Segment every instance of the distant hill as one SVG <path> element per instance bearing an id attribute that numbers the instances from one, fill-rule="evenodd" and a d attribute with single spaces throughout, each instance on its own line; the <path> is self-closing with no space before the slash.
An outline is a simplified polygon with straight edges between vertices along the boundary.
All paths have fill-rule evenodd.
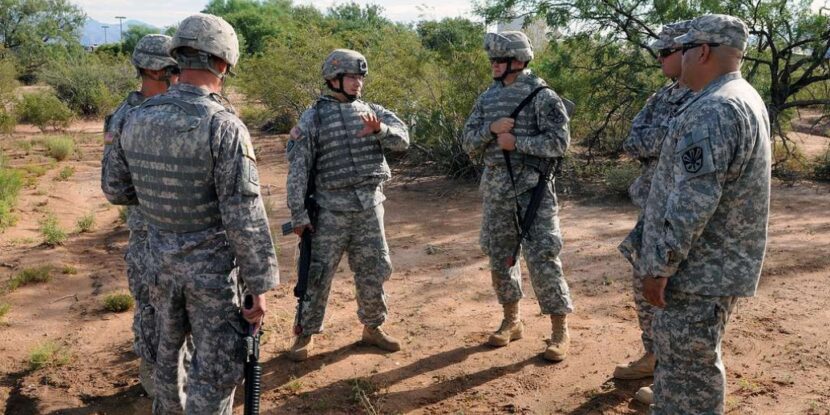
<path id="1" fill-rule="evenodd" d="M 103 23 L 87 17 L 82 31 L 81 42 L 85 46 L 105 44 L 105 32 L 101 25 L 108 25 L 109 27 L 106 31 L 106 43 L 115 43 L 120 42 L 120 30 L 118 21 L 111 23 Z M 158 29 L 154 26 L 138 20 L 124 20 L 122 29 L 126 32 L 128 28 L 134 25 L 142 25 Z"/>

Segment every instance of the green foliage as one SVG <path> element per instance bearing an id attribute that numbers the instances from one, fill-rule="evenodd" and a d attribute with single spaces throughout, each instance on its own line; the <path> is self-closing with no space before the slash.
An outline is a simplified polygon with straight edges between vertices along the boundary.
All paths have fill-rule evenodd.
<path id="1" fill-rule="evenodd" d="M 23 178 L 20 172 L 6 168 L 0 164 L 0 232 L 16 223 L 16 216 L 11 212 L 17 200 L 18 195 L 23 183 Z"/>
<path id="2" fill-rule="evenodd" d="M 40 221 L 40 231 L 44 238 L 44 243 L 47 245 L 52 247 L 63 244 L 67 238 L 66 232 L 62 229 L 60 227 L 56 216 L 52 214 L 47 214 L 45 218 Z"/>
<path id="3" fill-rule="evenodd" d="M 17 115 L 11 111 L 6 109 L 0 108 L 0 134 L 11 134 L 14 130 L 17 123 Z"/>
<path id="4" fill-rule="evenodd" d="M 628 189 L 635 179 L 639 176 L 640 172 L 639 166 L 635 163 L 629 162 L 611 166 L 605 170 L 603 180 L 609 191 L 615 194 L 626 196 L 628 195 Z"/>
<path id="5" fill-rule="evenodd" d="M 77 274 L 78 270 L 74 266 L 70 265 L 64 265 L 62 269 L 61 268 L 61 273 L 67 275 L 73 275 Z"/>
<path id="6" fill-rule="evenodd" d="M 95 54 L 84 54 L 63 59 L 54 60 L 43 70 L 41 75 L 45 82 L 54 88 L 58 97 L 77 113 L 86 116 L 102 116 L 112 111 L 128 93 L 136 88 L 137 83 L 134 69 L 126 56 L 111 56 Z"/>
<path id="7" fill-rule="evenodd" d="M 42 91 L 25 94 L 17 110 L 20 121 L 30 123 L 38 127 L 41 131 L 45 131 L 49 127 L 58 130 L 67 128 L 71 122 L 72 116 L 71 110 L 50 91 Z"/>
<path id="8" fill-rule="evenodd" d="M 75 144 L 73 139 L 68 136 L 52 136 L 47 138 L 45 142 L 44 142 L 48 155 L 58 161 L 62 161 L 68 158 L 75 150 Z"/>
<path id="9" fill-rule="evenodd" d="M 70 166 L 65 166 L 60 170 L 58 174 L 55 178 L 55 181 L 66 181 L 73 176 L 75 171 L 74 167 Z"/>
<path id="10" fill-rule="evenodd" d="M 0 303 L 0 324 L 5 324 L 4 320 L 11 308 L 11 305 L 7 303 Z"/>
<path id="11" fill-rule="evenodd" d="M 103 301 L 104 309 L 108 311 L 118 313 L 126 311 L 131 309 L 135 304 L 134 300 L 130 294 L 126 293 L 113 293 L 106 296 Z"/>
<path id="12" fill-rule="evenodd" d="M 63 347 L 52 341 L 47 341 L 38 345 L 32 349 L 29 354 L 29 368 L 32 370 L 36 370 L 45 367 L 49 367 L 62 366 L 68 363 L 71 359 L 69 352 Z"/>
<path id="13" fill-rule="evenodd" d="M 22 286 L 39 283 L 45 283 L 51 281 L 53 268 L 51 265 L 36 266 L 38 267 L 25 268 L 9 280 L 8 287 L 10 292 Z"/>
<path id="14" fill-rule="evenodd" d="M 824 154 L 817 159 L 815 164 L 813 173 L 815 178 L 822 181 L 830 181 L 830 146 L 824 153 Z"/>
<path id="15" fill-rule="evenodd" d="M 17 117 L 11 108 L 15 96 L 14 93 L 18 85 L 17 79 L 17 72 L 13 60 L 9 58 L 5 59 L 0 59 L 0 134 L 8 134 L 12 133 L 17 121 Z"/>
<path id="16" fill-rule="evenodd" d="M 157 28 L 140 24 L 130 26 L 124 33 L 124 36 L 121 45 L 121 53 L 131 56 L 137 44 L 142 37 L 151 34 L 159 34 L 162 32 Z"/>
<path id="17" fill-rule="evenodd" d="M 87 214 L 80 217 L 76 222 L 77 230 L 81 233 L 90 232 L 94 228 L 95 224 L 95 214 L 91 212 Z"/>

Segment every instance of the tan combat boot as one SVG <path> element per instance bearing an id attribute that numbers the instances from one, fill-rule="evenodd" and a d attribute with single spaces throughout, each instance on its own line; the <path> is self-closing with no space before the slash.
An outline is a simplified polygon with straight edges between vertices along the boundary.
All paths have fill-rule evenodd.
<path id="1" fill-rule="evenodd" d="M 559 315 L 551 314 L 552 331 L 552 335 L 548 346 L 543 355 L 546 360 L 557 362 L 564 360 L 567 356 L 570 340 L 567 324 L 567 315 Z"/>
<path id="2" fill-rule="evenodd" d="M 311 350 L 313 349 L 314 343 L 312 335 L 302 335 L 297 337 L 288 354 L 289 359 L 298 362 L 308 359 Z"/>
<path id="3" fill-rule="evenodd" d="M 642 387 L 636 392 L 635 396 L 635 400 L 646 405 L 650 405 L 654 403 L 652 385 L 648 386 Z"/>
<path id="4" fill-rule="evenodd" d="M 401 345 L 400 341 L 384 332 L 384 330 L 380 327 L 372 328 L 368 326 L 364 326 L 362 337 L 362 341 L 366 344 L 375 346 L 383 350 L 393 352 L 401 350 Z"/>
<path id="5" fill-rule="evenodd" d="M 655 354 L 647 352 L 637 360 L 625 364 L 621 364 L 616 367 L 613 374 L 614 378 L 625 380 L 629 380 L 640 379 L 653 376 L 656 359 Z"/>
<path id="6" fill-rule="evenodd" d="M 490 336 L 488 342 L 489 346 L 499 347 L 506 346 L 510 341 L 522 339 L 523 335 L 523 325 L 519 315 L 519 302 L 508 303 L 503 305 L 504 318 L 501 323 L 499 329 Z"/>

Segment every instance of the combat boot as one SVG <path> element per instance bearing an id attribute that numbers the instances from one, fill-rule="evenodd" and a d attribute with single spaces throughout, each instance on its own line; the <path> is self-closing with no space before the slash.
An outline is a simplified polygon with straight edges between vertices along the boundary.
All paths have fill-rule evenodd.
<path id="1" fill-rule="evenodd" d="M 552 335 L 548 346 L 543 355 L 545 359 L 554 362 L 560 362 L 566 358 L 569 347 L 570 339 L 567 324 L 567 315 L 559 315 L 551 314 L 552 331 Z"/>
<path id="2" fill-rule="evenodd" d="M 503 309 L 504 317 L 498 330 L 490 335 L 488 342 L 489 346 L 500 347 L 506 346 L 510 341 L 522 339 L 523 335 L 523 325 L 519 315 L 519 302 L 508 303 L 503 305 Z"/>
<path id="3" fill-rule="evenodd" d="M 375 346 L 385 351 L 394 352 L 401 350 L 401 345 L 400 341 L 384 332 L 384 330 L 379 326 L 375 328 L 372 328 L 368 326 L 364 326 L 362 337 L 362 341 L 366 344 Z"/>
<path id="4" fill-rule="evenodd" d="M 298 362 L 308 359 L 310 352 L 314 347 L 314 343 L 312 335 L 302 335 L 297 337 L 288 354 L 289 359 Z"/>
<path id="5" fill-rule="evenodd" d="M 154 365 L 149 363 L 142 357 L 139 364 L 139 379 L 142 386 L 144 390 L 149 398 L 154 398 L 155 396 L 154 369 Z"/>
<path id="6" fill-rule="evenodd" d="M 635 400 L 646 405 L 650 405 L 654 403 L 652 385 L 648 386 L 642 387 L 635 393 Z"/>
<path id="7" fill-rule="evenodd" d="M 616 366 L 613 375 L 614 378 L 625 380 L 629 380 L 640 379 L 653 376 L 654 369 L 656 361 L 656 356 L 652 353 L 647 352 L 638 359 L 634 361 Z"/>

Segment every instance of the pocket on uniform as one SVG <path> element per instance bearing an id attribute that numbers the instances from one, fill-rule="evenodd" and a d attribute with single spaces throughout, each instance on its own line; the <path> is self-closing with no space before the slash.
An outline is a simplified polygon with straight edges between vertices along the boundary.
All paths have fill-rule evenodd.
<path id="1" fill-rule="evenodd" d="M 150 305 L 146 303 L 141 309 L 138 315 L 139 320 L 138 325 L 137 353 L 144 359 L 151 363 L 155 363 L 157 350 L 159 341 L 156 326 L 155 309 Z"/>
<path id="2" fill-rule="evenodd" d="M 234 316 L 228 318 L 224 323 L 217 327 L 210 353 L 210 359 L 203 360 L 204 364 L 210 365 L 209 374 L 210 372 L 216 384 L 226 386 L 234 385 L 240 382 L 244 374 L 245 348 L 243 337 L 244 329 L 241 323 L 241 317 Z"/>
<path id="3" fill-rule="evenodd" d="M 717 304 L 713 304 L 705 307 L 699 315 L 692 316 L 688 321 L 688 334 L 687 345 L 690 357 L 701 363 L 714 364 L 717 358 L 716 351 L 722 315 L 722 308 Z"/>

